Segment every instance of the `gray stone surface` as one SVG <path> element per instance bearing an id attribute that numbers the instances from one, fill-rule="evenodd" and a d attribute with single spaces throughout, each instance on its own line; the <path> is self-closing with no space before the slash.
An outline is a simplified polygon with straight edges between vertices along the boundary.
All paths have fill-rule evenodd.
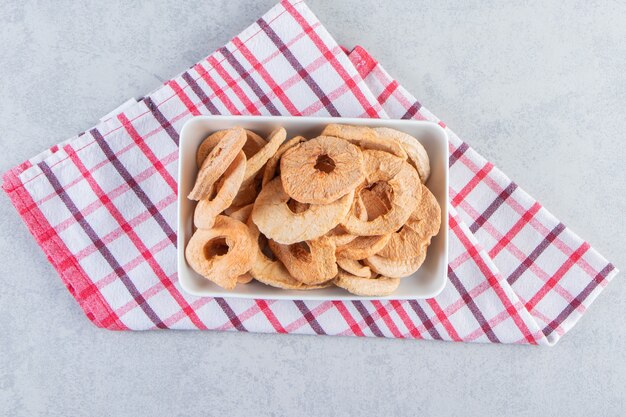
<path id="1" fill-rule="evenodd" d="M 328 337 L 285 336 L 205 332 L 112 333 L 94 328 L 84 317 L 4 197 L 0 199 L 1 288 L 0 293 L 0 414 L 9 416 L 218 415 L 492 415 L 626 415 L 626 328 L 624 321 L 626 286 L 620 274 L 576 327 L 555 348 L 541 348 Z M 621 1 L 511 2 L 489 1 L 402 1 L 388 2 L 351 0 L 344 2 L 309 0 L 310 5 L 338 40 L 346 45 L 363 44 L 430 109 L 620 267 L 626 267 L 626 147 L 624 143 L 626 92 L 626 5 Z M 98 2 L 3 0 L 0 6 L 0 168 L 1 172 L 87 126 L 130 96 L 141 95 L 222 44 L 274 4 L 272 0 L 242 3 L 230 0 L 186 1 Z"/>

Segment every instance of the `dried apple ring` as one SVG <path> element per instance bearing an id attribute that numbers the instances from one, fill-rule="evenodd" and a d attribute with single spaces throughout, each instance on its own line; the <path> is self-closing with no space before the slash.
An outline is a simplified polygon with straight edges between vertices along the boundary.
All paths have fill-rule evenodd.
<path id="1" fill-rule="evenodd" d="M 270 158 L 275 154 L 280 146 L 286 140 L 286 130 L 283 128 L 277 128 L 269 134 L 267 144 L 261 149 L 252 157 L 251 157 L 247 166 L 244 178 L 244 182 L 251 181 L 265 165 Z"/>
<path id="2" fill-rule="evenodd" d="M 222 177 L 215 185 L 216 193 L 213 198 L 206 198 L 199 201 L 195 209 L 194 216 L 194 225 L 200 229 L 209 229 L 213 226 L 215 219 L 219 214 L 230 206 L 241 185 L 246 166 L 246 157 L 241 150 L 238 155 L 225 172 Z"/>
<path id="3" fill-rule="evenodd" d="M 254 204 L 249 204 L 242 207 L 230 207 L 225 210 L 224 214 L 236 220 L 246 223 L 251 213 Z"/>
<path id="4" fill-rule="evenodd" d="M 305 203 L 301 203 L 295 200 L 291 199 L 287 201 L 287 205 L 291 211 L 292 212 L 296 214 L 299 214 L 304 212 L 309 209 L 310 205 L 310 204 Z"/>
<path id="5" fill-rule="evenodd" d="M 388 212 L 391 208 L 391 203 L 392 189 L 386 182 L 376 182 L 373 186 L 362 188 L 358 196 L 360 204 L 357 206 L 357 210 L 364 211 L 366 218 L 366 220 L 371 221 Z"/>
<path id="6" fill-rule="evenodd" d="M 366 278 L 355 276 L 343 271 L 340 271 L 334 281 L 334 284 L 339 287 L 344 289 L 353 294 L 362 296 L 373 297 L 386 296 L 392 294 L 398 287 L 400 283 L 400 279 L 381 276 L 374 278 Z"/>
<path id="7" fill-rule="evenodd" d="M 237 282 L 243 284 L 247 284 L 251 282 L 254 278 L 249 272 L 246 273 L 237 277 Z"/>
<path id="8" fill-rule="evenodd" d="M 359 260 L 349 259 L 338 257 L 337 260 L 337 264 L 340 268 L 349 273 L 355 276 L 366 278 L 372 278 L 372 273 L 371 269 L 367 266 L 362 264 Z"/>
<path id="9" fill-rule="evenodd" d="M 328 124 L 322 132 L 322 135 L 332 136 L 344 139 L 365 149 L 385 151 L 399 157 L 403 160 L 407 160 L 407 154 L 399 143 L 395 141 L 382 138 L 371 128 L 363 126 L 357 126 L 337 124 Z"/>
<path id="10" fill-rule="evenodd" d="M 337 248 L 337 256 L 342 258 L 358 260 L 364 259 L 375 254 L 385 247 L 391 237 L 391 233 L 386 235 L 370 236 L 359 236 L 347 244 Z"/>
<path id="11" fill-rule="evenodd" d="M 221 140 L 225 136 L 228 131 L 228 129 L 215 132 L 207 137 L 200 145 L 196 153 L 196 157 L 197 167 L 200 168 L 202 164 L 208 155 L 211 151 Z"/>
<path id="12" fill-rule="evenodd" d="M 363 157 L 359 148 L 342 139 L 326 136 L 320 136 L 305 142 L 301 143 L 285 152 L 280 160 L 281 180 L 286 193 L 292 198 L 301 202 L 315 204 L 327 204 L 333 202 L 351 192 L 364 178 L 362 166 Z"/>
<path id="13" fill-rule="evenodd" d="M 338 225 L 332 229 L 324 235 L 334 240 L 336 246 L 342 246 L 348 244 L 358 237 L 347 232 L 343 226 Z"/>
<path id="14" fill-rule="evenodd" d="M 409 163 L 417 170 L 422 183 L 426 183 L 430 174 L 430 164 L 428 155 L 422 144 L 414 137 L 402 131 L 384 127 L 379 127 L 372 129 L 382 138 L 388 138 L 399 142 L 407 154 Z"/>
<path id="15" fill-rule="evenodd" d="M 230 129 L 224 129 L 216 132 L 207 137 L 200 145 L 196 154 L 196 161 L 199 169 L 202 165 L 202 164 L 210 152 L 221 140 Z M 242 148 L 247 159 L 248 159 L 266 144 L 265 140 L 255 133 L 249 130 L 245 130 L 246 134 L 246 140 Z"/>
<path id="16" fill-rule="evenodd" d="M 322 131 L 321 135 L 331 136 L 351 141 L 370 140 L 374 140 L 379 137 L 373 129 L 365 126 L 360 126 L 330 123 L 330 124 L 326 125 Z"/>
<path id="17" fill-rule="evenodd" d="M 376 272 L 393 277 L 404 277 L 412 274 L 419 269 L 425 259 L 427 248 L 431 241 L 432 237 L 438 233 L 441 222 L 441 209 L 435 197 L 425 185 L 421 185 L 422 196 L 418 206 L 404 226 L 397 232 L 392 234 L 390 239 L 383 249 L 366 259 L 366 263 Z"/>
<path id="18" fill-rule="evenodd" d="M 313 240 L 325 234 L 337 225 L 346 215 L 350 209 L 354 196 L 353 191 L 330 204 L 321 205 L 311 204 L 304 212 L 294 213 L 288 205 L 290 197 L 284 190 L 280 178 L 275 178 L 262 189 L 255 202 L 251 218 L 265 236 L 281 244 L 290 244 L 307 240 Z"/>
<path id="19" fill-rule="evenodd" d="M 363 150 L 364 164 L 364 170 L 368 187 L 369 186 L 373 185 L 378 181 L 388 181 L 397 175 L 404 166 L 406 162 L 400 158 L 387 152 L 378 150 Z M 417 183 L 413 186 L 417 187 Z"/>
<path id="20" fill-rule="evenodd" d="M 262 251 L 267 248 L 268 242 L 264 235 L 262 235 L 257 227 L 250 218 L 247 224 L 254 241 L 255 245 L 254 249 L 256 256 L 255 262 L 250 270 L 250 274 L 258 281 L 264 284 L 283 289 L 306 290 L 325 288 L 331 285 L 331 281 L 317 285 L 308 285 L 301 282 L 292 277 L 281 261 L 277 259 L 271 259 Z"/>
<path id="21" fill-rule="evenodd" d="M 368 150 L 364 154 L 364 165 L 367 176 L 367 182 L 359 186 L 355 195 L 354 209 L 355 215 L 364 221 L 371 221 L 380 216 L 386 213 L 391 209 L 391 205 L 390 201 L 393 191 L 391 187 L 387 182 L 379 181 L 396 175 L 401 169 L 403 165 L 403 161 L 399 158 L 383 151 Z M 384 177 L 380 174 L 384 172 Z"/>
<path id="22" fill-rule="evenodd" d="M 424 261 L 427 253 L 427 245 L 423 245 L 417 249 L 417 252 L 411 251 L 411 255 L 398 259 L 389 258 L 377 255 L 373 255 L 364 260 L 364 261 L 371 269 L 377 273 L 396 278 L 402 278 L 407 277 L 414 273 L 420 268 Z"/>
<path id="23" fill-rule="evenodd" d="M 275 177 L 277 172 L 277 168 L 279 168 L 279 163 L 282 156 L 287 150 L 297 145 L 305 140 L 305 138 L 301 136 L 296 136 L 281 145 L 276 152 L 268 161 L 265 167 L 263 175 L 262 184 L 264 186 Z"/>
<path id="24" fill-rule="evenodd" d="M 421 182 L 415 169 L 405 161 L 403 161 L 398 172 L 394 174 L 396 167 L 395 163 L 390 164 L 381 162 L 379 158 L 384 152 L 367 150 L 363 152 L 364 156 L 367 182 L 359 187 L 356 192 L 357 196 L 363 187 L 375 185 L 379 181 L 387 184 L 392 190 L 389 201 L 390 207 L 388 211 L 370 221 L 360 219 L 357 204 L 360 199 L 356 198 L 349 214 L 342 224 L 350 233 L 362 236 L 368 236 L 383 235 L 395 232 L 405 223 L 417 206 L 421 197 L 419 186 Z"/>
<path id="25" fill-rule="evenodd" d="M 286 132 L 282 127 L 273 131 L 269 137 L 269 142 L 247 161 L 246 172 L 239 192 L 233 201 L 233 205 L 242 206 L 252 203 L 260 191 L 264 167 L 267 162 L 276 152 L 286 137 Z"/>
<path id="26" fill-rule="evenodd" d="M 333 239 L 336 247 L 342 246 L 346 245 L 356 239 L 358 236 L 350 234 L 340 223 L 324 235 Z M 357 204 L 359 204 L 359 211 L 358 215 L 361 220 L 367 220 L 367 213 L 360 200 Z"/>
<path id="27" fill-rule="evenodd" d="M 438 202 L 434 196 L 426 186 L 421 185 L 421 190 L 422 196 L 418 206 L 411 215 L 405 225 L 397 232 L 392 234 L 391 238 L 387 244 L 377 255 L 393 259 L 399 259 L 414 256 L 418 253 L 421 246 L 430 244 L 431 238 L 438 233 L 441 222 L 441 211 Z"/>
<path id="28" fill-rule="evenodd" d="M 289 272 L 291 276 L 301 282 L 311 285 L 318 284 L 329 280 L 335 277 L 338 271 L 335 255 L 335 245 L 332 239 L 323 236 L 315 240 L 300 242 L 289 245 L 283 245 L 270 240 L 269 243 L 270 248 L 277 258 L 282 262 Z"/>
<path id="29" fill-rule="evenodd" d="M 428 188 L 422 184 L 421 189 L 421 196 L 420 203 L 409 219 L 408 223 L 422 239 L 427 240 L 429 245 L 432 237 L 438 234 L 441 224 L 441 208 L 436 198 Z"/>
<path id="30" fill-rule="evenodd" d="M 226 170 L 238 155 L 242 148 L 246 140 L 246 136 L 245 131 L 241 128 L 233 128 L 228 130 L 217 144 L 209 153 L 203 162 L 198 174 L 195 185 L 187 197 L 192 200 L 201 200 L 208 197 L 211 193 L 213 185 Z"/>
<path id="31" fill-rule="evenodd" d="M 251 158 L 261 150 L 267 143 L 263 138 L 254 132 L 246 129 L 246 133 L 247 137 L 246 141 L 242 149 L 247 159 Z"/>
<path id="32" fill-rule="evenodd" d="M 236 196 L 233 200 L 232 205 L 240 207 L 249 204 L 253 203 L 259 193 L 261 189 L 261 178 L 258 174 L 253 180 L 245 181 L 242 184 Z"/>
<path id="33" fill-rule="evenodd" d="M 195 231 L 187 245 L 185 252 L 186 259 L 191 268 L 207 279 L 226 289 L 233 289 L 237 283 L 237 278 L 251 269 L 256 260 L 256 251 L 254 251 L 254 241 L 248 227 L 243 223 L 225 216 L 220 215 L 216 219 L 212 229 L 199 229 Z"/>

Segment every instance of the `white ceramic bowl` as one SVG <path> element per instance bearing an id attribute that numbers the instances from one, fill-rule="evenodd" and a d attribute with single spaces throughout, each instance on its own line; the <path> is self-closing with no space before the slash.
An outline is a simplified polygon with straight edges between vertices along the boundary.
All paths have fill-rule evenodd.
<path id="1" fill-rule="evenodd" d="M 434 297 L 442 291 L 447 279 L 448 249 L 448 139 L 444 129 L 434 123 L 421 121 L 344 118 L 283 117 L 221 116 L 199 116 L 191 119 L 183 126 L 180 137 L 178 199 L 178 276 L 181 286 L 186 292 L 200 296 L 252 298 L 259 299 L 338 300 L 395 299 L 418 299 Z M 210 134 L 218 130 L 239 126 L 252 130 L 263 136 L 278 127 L 284 127 L 288 133 L 288 138 L 299 135 L 309 138 L 318 136 L 324 126 L 331 123 L 337 123 L 375 127 L 388 127 L 403 131 L 417 138 L 425 148 L 430 158 L 431 172 L 427 185 L 437 199 L 442 211 L 442 224 L 439 234 L 433 238 L 424 263 L 416 273 L 403 279 L 398 289 L 389 297 L 360 297 L 334 287 L 309 291 L 284 290 L 265 285 L 255 281 L 246 285 L 239 285 L 233 290 L 226 290 L 207 280 L 198 274 L 187 264 L 184 254 L 184 250 L 192 234 L 192 223 L 193 213 L 196 203 L 186 198 L 193 186 L 197 175 L 196 152 L 201 142 Z"/>

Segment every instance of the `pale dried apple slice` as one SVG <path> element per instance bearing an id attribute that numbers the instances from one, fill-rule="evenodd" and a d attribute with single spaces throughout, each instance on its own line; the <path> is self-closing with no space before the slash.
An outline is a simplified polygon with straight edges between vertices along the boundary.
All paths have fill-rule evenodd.
<path id="1" fill-rule="evenodd" d="M 262 184 L 264 186 L 276 176 L 279 167 L 279 163 L 282 156 L 287 150 L 297 145 L 305 140 L 305 138 L 301 136 L 296 136 L 281 145 L 276 152 L 268 161 L 265 167 L 263 175 Z"/>
<path id="2" fill-rule="evenodd" d="M 246 172 L 239 192 L 233 201 L 233 205 L 241 206 L 253 203 L 262 187 L 262 179 L 265 165 L 269 159 L 273 156 L 286 137 L 286 132 L 282 127 L 273 131 L 269 137 L 269 142 L 247 161 Z"/>
<path id="3" fill-rule="evenodd" d="M 385 151 L 399 157 L 403 160 L 407 160 L 407 155 L 401 145 L 396 141 L 381 138 L 373 129 L 368 127 L 337 124 L 328 124 L 322 132 L 322 135 L 332 136 L 344 139 L 365 149 Z"/>
<path id="4" fill-rule="evenodd" d="M 393 277 L 404 277 L 416 272 L 425 260 L 427 248 L 431 241 L 432 237 L 438 233 L 441 222 L 441 209 L 435 197 L 425 185 L 421 185 L 421 198 L 420 203 L 407 222 L 398 232 L 392 234 L 387 244 L 377 253 L 367 258 L 366 263 L 376 272 Z"/>
<path id="5" fill-rule="evenodd" d="M 336 246 L 342 246 L 347 244 L 357 238 L 357 236 L 352 234 L 348 233 L 344 227 L 340 225 L 338 225 L 332 229 L 324 235 L 333 239 Z"/>
<path id="6" fill-rule="evenodd" d="M 216 194 L 212 197 L 210 196 L 199 201 L 195 209 L 194 216 L 194 225 L 200 229 L 209 229 L 213 226 L 216 216 L 229 207 L 237 193 L 242 182 L 246 166 L 246 157 L 241 150 L 238 155 L 225 172 L 221 178 L 215 185 Z"/>
<path id="7" fill-rule="evenodd" d="M 249 272 L 246 273 L 237 277 L 237 282 L 241 284 L 247 284 L 251 282 L 254 278 Z"/>
<path id="8" fill-rule="evenodd" d="M 358 236 L 350 234 L 340 223 L 324 235 L 333 239 L 336 247 L 342 246 L 346 245 L 356 239 Z M 367 213 L 361 201 L 356 204 L 359 204 L 359 212 L 358 216 L 363 220 L 367 220 Z"/>
<path id="9" fill-rule="evenodd" d="M 264 250 L 269 250 L 267 238 L 262 234 L 250 218 L 247 224 L 255 244 L 254 250 L 256 254 L 255 262 L 251 268 L 250 273 L 256 280 L 264 284 L 275 287 L 284 289 L 301 290 L 310 290 L 314 289 L 325 288 L 332 285 L 330 281 L 316 285 L 308 285 L 301 282 L 292 277 L 281 261 L 277 259 L 270 259 L 264 252 Z"/>
<path id="10" fill-rule="evenodd" d="M 369 187 L 362 188 L 359 193 L 358 197 L 360 201 L 357 210 L 365 212 L 366 220 L 371 221 L 388 212 L 391 208 L 391 198 L 393 191 L 387 182 L 377 182 Z"/>
<path id="11" fill-rule="evenodd" d="M 256 252 L 254 248 L 254 241 L 248 227 L 243 223 L 225 216 L 218 216 L 212 229 L 197 229 L 189 241 L 185 250 L 185 258 L 192 269 L 207 279 L 226 289 L 232 289 L 236 286 L 238 277 L 251 269 L 256 260 Z"/>
<path id="12" fill-rule="evenodd" d="M 411 216 L 408 223 L 416 232 L 421 237 L 430 243 L 430 239 L 435 236 L 439 232 L 441 225 L 441 208 L 436 198 L 427 186 L 423 185 L 421 187 L 421 198 L 418 206 Z"/>
<path id="13" fill-rule="evenodd" d="M 346 290 L 351 293 L 357 295 L 369 297 L 380 297 L 392 294 L 398 287 L 400 283 L 400 279 L 381 276 L 374 278 L 365 278 L 355 276 L 344 271 L 340 271 L 334 281 L 335 285 Z"/>
<path id="14" fill-rule="evenodd" d="M 208 155 L 211 151 L 221 140 L 230 129 L 224 129 L 216 132 L 207 137 L 201 144 L 198 149 L 196 155 L 196 161 L 199 169 Z M 242 148 L 247 159 L 248 159 L 264 146 L 266 142 L 257 134 L 249 130 L 245 130 L 246 134 L 246 140 Z"/>
<path id="15" fill-rule="evenodd" d="M 388 181 L 397 175 L 406 163 L 407 162 L 398 157 L 387 152 L 378 150 L 364 150 L 363 153 L 364 162 L 363 163 L 366 180 L 369 185 L 373 185 L 378 181 Z"/>
<path id="16" fill-rule="evenodd" d="M 355 276 L 366 278 L 372 278 L 372 271 L 367 265 L 363 265 L 359 260 L 350 259 L 339 257 L 337 259 L 337 264 L 340 268 L 349 273 Z"/>
<path id="17" fill-rule="evenodd" d="M 244 183 L 247 183 L 253 179 L 264 167 L 267 162 L 277 151 L 280 146 L 286 139 L 286 130 L 283 128 L 277 128 L 269 134 L 267 144 L 253 156 L 250 159 L 246 168 L 246 172 L 244 178 Z"/>
<path id="18" fill-rule="evenodd" d="M 335 277 L 338 271 L 335 255 L 335 245 L 332 239 L 323 236 L 314 240 L 295 243 L 290 245 L 283 245 L 271 240 L 269 242 L 270 248 L 277 258 L 282 262 L 289 272 L 291 276 L 299 281 L 310 285 L 319 284 L 327 281 Z"/>
<path id="19" fill-rule="evenodd" d="M 214 184 L 232 163 L 241 150 L 246 140 L 246 136 L 245 131 L 241 128 L 233 128 L 228 130 L 217 144 L 209 153 L 203 162 L 198 174 L 195 185 L 187 197 L 192 200 L 201 200 L 208 197 L 211 193 Z"/>
<path id="20" fill-rule="evenodd" d="M 242 149 L 247 159 L 251 158 L 261 150 L 267 143 L 263 138 L 254 132 L 246 129 L 246 133 L 247 137 L 246 141 Z"/>
<path id="21" fill-rule="evenodd" d="M 231 207 L 225 210 L 225 214 L 230 217 L 237 220 L 242 221 L 240 222 L 246 223 L 252 211 L 253 204 L 249 204 L 242 207 Z"/>
<path id="22" fill-rule="evenodd" d="M 261 177 L 262 176 L 258 175 L 252 180 L 242 182 L 242 184 L 236 196 L 233 200 L 232 205 L 240 207 L 246 205 L 253 203 L 257 197 L 261 189 Z"/>
<path id="23" fill-rule="evenodd" d="M 427 245 L 423 245 L 417 249 L 417 252 L 411 252 L 410 257 L 407 253 L 404 258 L 394 259 L 376 255 L 372 255 L 363 261 L 376 273 L 395 278 L 405 278 L 416 272 L 422 265 L 426 257 L 427 251 Z"/>
<path id="24" fill-rule="evenodd" d="M 392 190 L 389 202 L 390 207 L 388 211 L 370 221 L 360 219 L 357 205 L 360 199 L 356 198 L 346 219 L 341 223 L 350 233 L 361 236 L 368 236 L 383 235 L 395 232 L 405 223 L 417 206 L 421 197 L 420 190 L 421 183 L 415 169 L 405 161 L 401 163 L 400 168 L 396 173 L 397 165 L 393 163 L 380 162 L 384 152 L 376 151 L 364 151 L 367 182 L 357 188 L 356 195 L 359 195 L 362 188 L 374 185 L 378 182 L 385 182 Z"/>
<path id="25" fill-rule="evenodd" d="M 379 127 L 372 129 L 382 138 L 387 138 L 398 141 L 406 152 L 408 157 L 408 160 L 418 172 L 421 182 L 425 184 L 428 179 L 430 174 L 430 164 L 428 155 L 425 149 L 418 139 L 402 131 L 384 127 Z"/>
<path id="26" fill-rule="evenodd" d="M 392 234 L 390 239 L 386 246 L 378 253 L 378 255 L 394 259 L 400 259 L 410 256 L 414 256 L 418 253 L 420 246 L 429 245 L 432 237 L 438 233 L 441 222 L 441 209 L 435 197 L 425 185 L 421 185 L 421 198 L 418 206 L 411 215 L 405 225 L 397 232 Z"/>
<path id="27" fill-rule="evenodd" d="M 281 180 L 286 193 L 292 198 L 301 202 L 315 204 L 328 204 L 344 196 L 353 190 L 364 178 L 362 165 L 363 157 L 359 148 L 342 139 L 325 136 L 320 136 L 292 147 L 283 154 L 280 163 Z"/>
<path id="28" fill-rule="evenodd" d="M 385 247 L 391 236 L 391 234 L 386 235 L 368 236 L 359 236 L 347 244 L 342 246 L 337 247 L 336 253 L 338 257 L 349 259 L 359 260 L 364 259 L 375 254 Z"/>
<path id="29" fill-rule="evenodd" d="M 262 189 L 255 202 L 251 217 L 262 233 L 272 240 L 282 244 L 290 244 L 307 240 L 313 240 L 325 234 L 337 225 L 345 217 L 351 207 L 354 195 L 353 191 L 330 204 L 320 205 L 312 204 L 304 211 L 300 213 L 295 213 L 289 208 L 288 203 L 291 197 L 283 190 L 281 178 L 275 178 Z"/>
<path id="30" fill-rule="evenodd" d="M 197 167 L 200 168 L 208 155 L 228 132 L 230 130 L 226 129 L 215 132 L 207 137 L 200 145 L 196 153 L 196 159 Z"/>

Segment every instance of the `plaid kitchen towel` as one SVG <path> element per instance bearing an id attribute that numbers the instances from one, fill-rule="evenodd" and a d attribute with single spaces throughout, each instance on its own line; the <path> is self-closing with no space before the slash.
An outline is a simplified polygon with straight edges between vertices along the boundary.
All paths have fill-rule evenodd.
<path id="1" fill-rule="evenodd" d="M 93 323 L 101 327 L 117 330 L 176 329 L 206 329 L 288 333 L 373 336 L 504 343 L 554 344 L 579 318 L 616 273 L 615 268 L 491 164 L 448 130 L 450 137 L 450 247 L 449 282 L 441 295 L 429 300 L 354 301 L 350 302 L 253 300 L 197 297 L 181 292 L 176 273 L 176 185 L 178 134 L 186 119 L 199 114 L 230 114 L 416 118 L 440 122 L 427 111 L 361 47 L 346 54 L 301 0 L 283 1 L 219 50 L 137 102 L 128 102 L 93 128 L 21 164 L 5 174 L 3 187 L 58 274 Z"/>

